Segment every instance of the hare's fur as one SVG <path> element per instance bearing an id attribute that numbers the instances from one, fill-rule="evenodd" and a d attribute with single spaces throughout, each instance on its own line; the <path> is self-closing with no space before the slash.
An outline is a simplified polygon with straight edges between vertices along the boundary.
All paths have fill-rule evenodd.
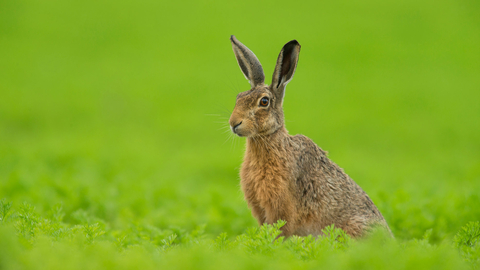
<path id="1" fill-rule="evenodd" d="M 286 84 L 291 80 L 296 69 L 300 47 L 297 41 L 292 41 L 286 44 L 280 53 L 271 86 L 265 86 L 263 70 L 259 61 L 251 51 L 232 36 L 231 40 L 235 55 L 242 71 L 251 84 L 252 89 L 238 94 L 235 108 L 229 121 L 233 132 L 240 136 L 247 137 L 246 153 L 241 170 L 241 186 L 247 202 L 259 224 L 267 223 L 271 224 L 281 219 L 287 222 L 281 231 L 284 236 L 296 235 L 303 236 L 311 234 L 316 236 L 322 234 L 321 230 L 332 223 L 354 237 L 360 237 L 372 226 L 378 224 L 389 230 L 387 223 L 368 195 L 337 165 L 328 158 L 326 153 L 311 140 L 303 135 L 290 136 L 285 128 L 282 104 Z M 264 98 L 268 99 L 268 106 L 260 106 L 259 101 Z"/>

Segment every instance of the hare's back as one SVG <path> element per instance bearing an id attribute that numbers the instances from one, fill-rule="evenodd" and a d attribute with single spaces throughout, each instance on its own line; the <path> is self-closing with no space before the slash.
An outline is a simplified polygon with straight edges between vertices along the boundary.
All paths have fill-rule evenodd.
<path id="1" fill-rule="evenodd" d="M 296 159 L 297 171 L 295 179 L 298 199 L 305 208 L 312 210 L 318 213 L 322 213 L 337 223 L 343 223 L 355 220 L 361 220 L 367 223 L 372 219 L 377 220 L 383 220 L 382 215 L 364 190 L 352 179 L 335 163 L 327 157 L 327 152 L 323 150 L 310 139 L 303 135 L 296 135 L 291 137 Z"/>

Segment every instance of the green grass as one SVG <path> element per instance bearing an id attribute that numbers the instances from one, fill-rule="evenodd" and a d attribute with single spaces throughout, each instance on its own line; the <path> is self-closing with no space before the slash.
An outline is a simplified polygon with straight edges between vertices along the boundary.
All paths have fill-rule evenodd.
<path id="1" fill-rule="evenodd" d="M 479 268 L 480 175 L 480 22 L 478 1 L 342 1 L 318 2 L 198 1 L 184 4 L 164 1 L 58 1 L 6 0 L 0 3 L 0 201 L 0 269 L 175 268 L 289 269 L 332 268 L 346 269 Z M 244 140 L 224 132 L 237 93 L 249 88 L 238 67 L 228 39 L 232 34 L 254 51 L 262 63 L 269 82 L 279 50 L 288 40 L 297 39 L 302 46 L 297 73 L 287 89 L 284 105 L 287 127 L 291 134 L 301 133 L 311 138 L 366 191 L 384 215 L 396 238 L 390 241 L 379 235 L 364 241 L 339 238 L 301 239 L 295 238 L 272 241 L 277 229 L 269 227 L 259 229 L 241 195 L 238 172 L 244 149 Z M 334 230 L 329 235 L 340 236 L 343 232 Z"/>

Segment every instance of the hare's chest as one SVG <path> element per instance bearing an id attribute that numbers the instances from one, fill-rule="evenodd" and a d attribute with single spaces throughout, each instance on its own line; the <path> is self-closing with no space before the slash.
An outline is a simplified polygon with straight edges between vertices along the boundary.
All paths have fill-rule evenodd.
<path id="1" fill-rule="evenodd" d="M 246 159 L 242 165 L 241 174 L 241 186 L 248 203 L 257 205 L 262 208 L 269 208 L 269 205 L 276 204 L 281 200 L 286 197 L 290 191 L 288 183 L 288 173 L 285 168 L 276 164 L 264 164 Z"/>

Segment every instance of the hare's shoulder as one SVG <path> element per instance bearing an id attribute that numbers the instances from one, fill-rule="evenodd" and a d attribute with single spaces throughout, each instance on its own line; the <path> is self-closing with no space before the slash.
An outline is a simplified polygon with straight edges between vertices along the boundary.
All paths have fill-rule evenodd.
<path id="1" fill-rule="evenodd" d="M 317 160 L 318 159 L 327 159 L 327 152 L 322 149 L 312 140 L 306 136 L 301 134 L 297 134 L 289 137 L 290 143 L 292 150 L 296 154 L 299 159 L 305 159 L 305 158 Z"/>
<path id="2" fill-rule="evenodd" d="M 328 153 L 322 149 L 309 138 L 303 135 L 299 134 L 291 137 L 291 143 L 295 158 L 297 167 L 299 171 L 298 178 L 304 178 L 301 180 L 309 182 L 311 181 L 324 183 L 327 181 L 331 181 L 338 182 L 335 184 L 340 184 L 340 182 L 353 182 L 343 170 L 338 165 L 328 158 Z"/>

